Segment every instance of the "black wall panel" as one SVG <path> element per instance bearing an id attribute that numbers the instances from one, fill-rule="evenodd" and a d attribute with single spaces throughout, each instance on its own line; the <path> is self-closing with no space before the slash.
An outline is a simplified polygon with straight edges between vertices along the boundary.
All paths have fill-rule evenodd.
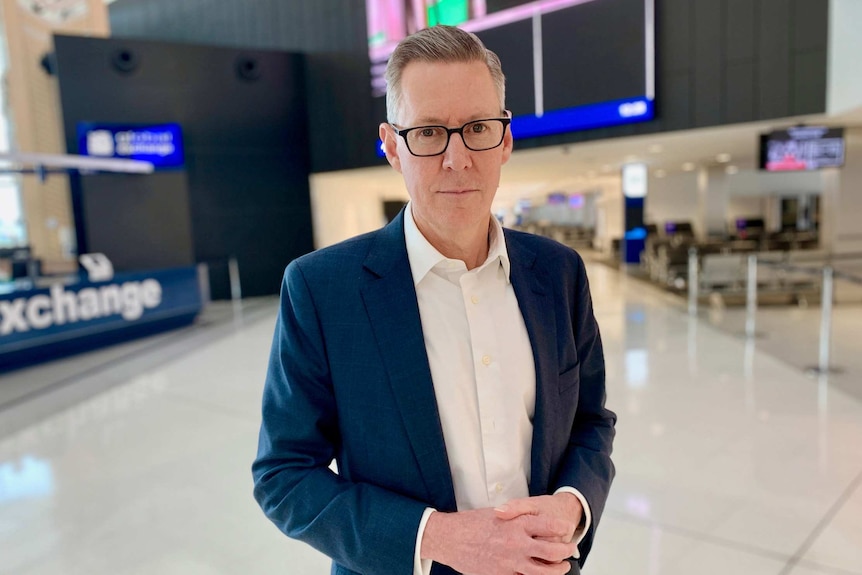
<path id="1" fill-rule="evenodd" d="M 479 34 L 486 46 L 495 52 L 505 64 L 504 72 L 508 77 L 513 75 L 524 80 L 516 84 L 507 82 L 506 91 L 506 107 L 516 115 L 535 113 L 536 103 L 534 85 L 534 72 L 533 49 L 532 43 L 512 42 L 511 37 L 526 38 L 533 38 L 532 20 L 523 20 L 513 23 L 484 31 Z"/>
<path id="2" fill-rule="evenodd" d="M 757 120 L 757 107 L 758 103 L 756 49 L 757 2 L 750 0 L 725 0 L 723 18 L 724 80 L 722 88 L 722 120 L 727 123 L 748 122 Z"/>
<path id="3" fill-rule="evenodd" d="M 132 254 L 145 253 L 127 246 L 136 241 L 174 245 L 181 254 L 187 244 L 160 229 L 167 225 L 183 227 L 190 235 L 194 261 L 211 263 L 215 270 L 233 255 L 238 259 L 244 296 L 278 293 L 284 266 L 293 259 L 313 249 L 308 175 L 310 171 L 303 55 L 280 52 L 134 40 L 56 36 L 55 41 L 67 150 L 77 153 L 76 128 L 79 122 L 122 124 L 178 123 L 182 127 L 186 161 L 181 187 L 167 174 L 139 177 L 136 188 L 128 190 L 118 183 L 110 196 L 101 180 L 88 177 L 73 180 L 73 197 L 82 249 L 100 251 L 123 245 L 123 263 L 131 269 L 168 266 L 169 261 L 129 260 Z M 139 65 L 130 73 L 119 73 L 110 63 L 118 49 L 132 53 Z M 213 297 L 227 297 L 225 278 L 213 277 Z M 252 61 L 254 74 L 243 76 L 238 69 Z M 188 207 L 186 217 L 179 217 L 181 197 Z M 106 202 L 95 216 L 91 205 Z M 147 210 L 136 210 L 134 201 L 142 201 Z M 125 226 L 120 223 L 128 217 L 135 221 Z"/>
<path id="4" fill-rule="evenodd" d="M 689 0 L 660 0 L 661 4 L 656 6 L 656 16 L 662 22 L 661 33 L 656 35 L 657 52 L 662 55 L 658 63 L 666 73 L 671 73 L 683 71 L 690 71 L 692 64 L 692 58 L 694 42 L 693 18 L 692 13 L 695 5 Z"/>
<path id="5" fill-rule="evenodd" d="M 737 62 L 729 62 L 725 69 L 725 78 L 722 101 L 723 105 L 723 122 L 728 123 L 737 123 L 750 122 L 757 119 L 756 66 L 749 60 L 742 60 Z"/>
<path id="6" fill-rule="evenodd" d="M 722 45 L 724 49 L 724 59 L 729 62 L 734 62 L 742 60 L 752 62 L 756 53 L 756 31 L 758 2 L 750 0 L 724 0 L 724 23 L 723 27 L 724 37 Z"/>
<path id="7" fill-rule="evenodd" d="M 758 33 L 759 38 L 758 55 L 759 116 L 765 118 L 791 115 L 790 92 L 791 57 L 792 21 L 791 3 L 786 0 L 760 0 L 759 24 Z"/>
<path id="8" fill-rule="evenodd" d="M 792 76 L 791 98 L 793 114 L 803 114 L 813 110 L 825 110 L 825 98 L 827 82 L 826 72 L 827 64 L 828 37 L 820 31 L 828 29 L 828 10 L 829 0 L 796 0 L 795 4 L 793 32 L 794 58 Z"/>
<path id="9" fill-rule="evenodd" d="M 794 23 L 793 30 L 793 43 L 796 52 L 813 51 L 822 51 L 826 46 L 826 39 L 822 33 L 828 26 L 828 10 L 829 0 L 795 0 L 793 4 Z"/>
<path id="10" fill-rule="evenodd" d="M 658 100 L 658 113 L 665 130 L 678 130 L 687 128 L 693 125 L 692 88 L 692 81 L 691 74 L 687 72 L 680 72 L 675 74 L 662 76 L 662 81 L 658 86 L 658 93 L 665 94 L 666 98 Z"/>
<path id="11" fill-rule="evenodd" d="M 694 105 L 695 115 L 694 120 L 696 126 L 706 126 L 719 124 L 722 120 L 722 85 L 724 78 L 722 62 L 722 35 L 723 29 L 722 6 L 720 2 L 700 2 L 695 5 L 694 15 L 695 51 L 694 68 L 695 66 Z"/>
<path id="12" fill-rule="evenodd" d="M 516 142 L 518 149 L 656 132 L 824 112 L 825 101 L 828 0 L 656 0 L 656 81 L 658 118 L 650 123 L 562 134 Z M 382 164 L 369 145 L 385 112 L 381 103 L 371 103 L 368 73 L 365 2 L 336 0 L 182 0 L 119 0 L 110 6 L 112 32 L 118 35 L 297 50 L 310 54 L 309 82 L 312 162 L 314 172 Z M 602 50 L 622 49 L 617 46 L 601 46 Z M 592 79 L 583 79 L 587 90 Z"/>
<path id="13" fill-rule="evenodd" d="M 796 115 L 808 113 L 812 110 L 823 110 L 825 105 L 825 95 L 827 88 L 827 77 L 821 73 L 827 67 L 826 51 L 813 51 L 796 55 L 793 63 L 791 92 L 792 114 Z"/>
<path id="14" fill-rule="evenodd" d="M 80 197 L 80 208 L 84 218 L 78 220 L 89 223 L 76 230 L 84 234 L 84 245 L 91 251 L 103 253 L 111 260 L 115 270 L 119 272 L 187 266 L 195 263 L 186 172 L 169 172 L 143 176 L 116 174 L 102 174 L 81 176 L 81 185 L 87 192 Z"/>
<path id="15" fill-rule="evenodd" d="M 374 146 L 378 124 L 386 118 L 373 105 L 371 100 L 365 1 L 320 0 L 119 0 L 109 6 L 111 30 L 114 36 L 300 52 L 308 55 L 307 98 L 309 115 L 312 171 L 316 172 L 380 164 Z"/>

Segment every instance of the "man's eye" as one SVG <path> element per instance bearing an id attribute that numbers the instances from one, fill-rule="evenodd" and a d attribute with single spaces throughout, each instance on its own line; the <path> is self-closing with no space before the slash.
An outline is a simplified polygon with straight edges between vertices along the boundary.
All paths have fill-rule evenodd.
<path id="1" fill-rule="evenodd" d="M 487 130 L 487 126 L 483 123 L 475 123 L 477 124 L 472 124 L 469 129 L 474 133 L 481 133 Z"/>
<path id="2" fill-rule="evenodd" d="M 420 135 L 424 137 L 431 137 L 435 135 L 436 133 L 435 129 L 431 128 L 425 128 L 421 130 L 420 131 Z"/>

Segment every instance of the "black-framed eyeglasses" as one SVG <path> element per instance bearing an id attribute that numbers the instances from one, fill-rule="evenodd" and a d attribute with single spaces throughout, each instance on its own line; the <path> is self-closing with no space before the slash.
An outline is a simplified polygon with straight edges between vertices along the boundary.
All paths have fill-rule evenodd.
<path id="1" fill-rule="evenodd" d="M 459 133 L 466 148 L 473 151 L 483 151 L 495 148 L 502 144 L 507 126 L 511 123 L 511 118 L 507 117 L 472 120 L 457 128 L 450 128 L 440 125 L 419 126 L 401 129 L 393 125 L 395 133 L 403 138 L 410 153 L 415 156 L 422 157 L 429 157 L 443 154 L 447 149 L 452 134 Z"/>

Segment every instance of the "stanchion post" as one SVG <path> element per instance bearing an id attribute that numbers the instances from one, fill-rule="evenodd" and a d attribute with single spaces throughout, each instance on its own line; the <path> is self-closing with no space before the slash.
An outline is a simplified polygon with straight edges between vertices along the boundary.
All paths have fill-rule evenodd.
<path id="1" fill-rule="evenodd" d="M 820 346 L 819 347 L 819 373 L 824 374 L 829 373 L 831 342 L 831 331 L 833 300 L 833 268 L 827 265 L 823 270 L 823 279 L 821 307 Z"/>
<path id="2" fill-rule="evenodd" d="M 697 313 L 698 302 L 699 280 L 698 257 L 696 248 L 690 247 L 688 253 L 688 313 L 695 316 Z"/>
<path id="3" fill-rule="evenodd" d="M 240 277 L 237 258 L 235 257 L 231 257 L 228 262 L 230 285 L 231 299 L 235 302 L 240 301 L 242 297 Z"/>
<path id="4" fill-rule="evenodd" d="M 755 337 L 757 304 L 757 257 L 754 253 L 748 256 L 747 283 L 746 306 L 746 335 L 749 339 Z"/>
<path id="5" fill-rule="evenodd" d="M 197 272 L 199 289 L 203 306 L 211 303 L 211 291 L 209 275 L 209 267 L 207 263 L 203 262 L 198 264 L 197 265 Z"/>

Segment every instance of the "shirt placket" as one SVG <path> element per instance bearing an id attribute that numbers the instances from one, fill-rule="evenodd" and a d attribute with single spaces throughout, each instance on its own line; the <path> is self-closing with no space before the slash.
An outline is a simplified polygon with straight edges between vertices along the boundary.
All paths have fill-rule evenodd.
<path id="1" fill-rule="evenodd" d="M 460 279 L 470 334 L 481 430 L 481 439 L 484 456 L 486 489 L 490 506 L 505 503 L 505 458 L 508 448 L 503 443 L 502 426 L 505 422 L 498 410 L 500 403 L 499 394 L 505 392 L 501 387 L 503 382 L 500 356 L 501 350 L 491 314 L 495 308 L 493 300 L 497 287 L 493 273 L 493 265 L 465 274 Z"/>

